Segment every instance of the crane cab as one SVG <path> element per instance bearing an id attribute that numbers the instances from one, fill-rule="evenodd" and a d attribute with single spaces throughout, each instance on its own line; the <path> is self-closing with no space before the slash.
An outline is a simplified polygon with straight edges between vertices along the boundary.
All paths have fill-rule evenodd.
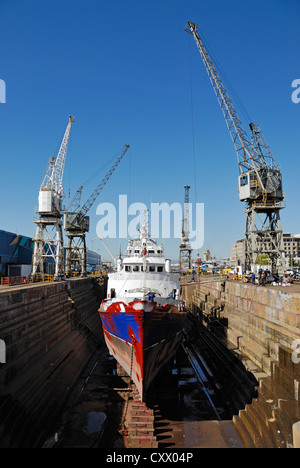
<path id="1" fill-rule="evenodd" d="M 240 200 L 243 201 L 249 200 L 250 198 L 254 198 L 258 195 L 253 192 L 257 191 L 258 183 L 255 172 L 253 171 L 249 171 L 240 175 L 238 179 L 238 191 Z"/>
<path id="2" fill-rule="evenodd" d="M 89 216 L 86 216 L 82 217 L 75 212 L 76 213 L 70 213 L 64 214 L 64 228 L 66 231 L 73 232 L 89 232 L 89 228 L 90 220 Z"/>
<path id="3" fill-rule="evenodd" d="M 238 190 L 240 201 L 253 201 L 267 197 L 270 202 L 279 202 L 283 200 L 284 196 L 282 188 L 282 177 L 279 169 L 269 169 L 262 168 L 257 171 L 253 170 L 248 171 L 241 174 L 238 179 Z"/>

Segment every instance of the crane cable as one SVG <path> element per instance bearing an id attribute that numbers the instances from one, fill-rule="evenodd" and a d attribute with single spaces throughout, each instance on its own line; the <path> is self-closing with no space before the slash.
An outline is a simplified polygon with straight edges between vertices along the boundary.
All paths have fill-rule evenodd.
<path id="1" fill-rule="evenodd" d="M 111 167 L 114 161 L 115 163 L 116 159 L 116 156 L 114 156 L 109 160 L 93 174 L 82 184 L 81 185 L 82 189 L 88 185 L 90 183 L 91 183 L 94 178 L 104 171 L 107 167 Z M 70 184 L 71 176 L 71 164 L 70 162 L 69 169 L 69 199 L 70 197 L 70 188 L 71 182 Z M 122 153 L 121 152 L 121 149 L 120 151 L 118 154 Z"/>
<path id="2" fill-rule="evenodd" d="M 100 168 L 85 181 L 82 185 L 83 187 L 90 183 L 92 180 L 102 172 L 103 172 L 105 168 L 112 165 L 113 161 L 114 163 L 116 159 L 116 156 L 114 156 L 109 160 Z M 121 152 L 121 149 L 120 151 L 118 154 L 122 153 Z"/>
<path id="3" fill-rule="evenodd" d="M 227 89 L 229 89 L 233 98 L 240 110 L 249 125 L 252 121 L 250 116 L 242 102 L 237 93 L 219 62 L 216 56 L 209 45 L 202 32 L 198 26 L 198 30 L 201 36 L 200 36 L 203 43 L 210 56 L 213 60 L 213 64 L 215 67 L 217 72 L 222 80 L 226 85 Z M 192 135 L 193 157 L 194 174 L 195 194 L 195 206 L 197 202 L 197 175 L 196 166 L 195 143 L 194 118 L 193 95 L 192 71 L 191 60 L 191 53 L 190 40 L 189 43 L 189 61 L 190 83 L 191 114 L 192 126 Z M 197 251 L 199 254 L 199 249 Z"/>
<path id="4" fill-rule="evenodd" d="M 194 117 L 193 98 L 193 88 L 192 77 L 191 56 L 191 52 L 190 41 L 188 41 L 189 43 L 189 61 L 190 83 L 190 91 L 191 109 L 191 113 L 192 135 L 192 149 L 193 157 L 194 179 L 194 183 L 195 189 L 194 187 L 195 199 L 195 208 L 196 210 L 197 198 L 197 177 L 196 164 L 195 143 L 194 121 Z M 197 254 L 199 254 L 199 249 L 197 249 Z"/>
<path id="5" fill-rule="evenodd" d="M 225 72 L 217 58 L 215 54 L 212 50 L 199 27 L 198 28 L 200 38 L 204 45 L 206 50 L 209 54 L 213 61 L 213 64 L 218 74 L 222 80 L 222 82 L 226 84 L 226 89 L 229 89 L 233 99 L 243 115 L 248 124 L 253 121 L 250 116 L 233 86 Z"/>
<path id="6" fill-rule="evenodd" d="M 189 61 L 190 81 L 190 91 L 191 107 L 191 111 L 192 131 L 192 138 L 193 158 L 194 174 L 195 194 L 195 204 L 197 201 L 197 188 L 196 167 L 195 146 L 194 121 L 194 117 L 193 98 L 193 85 L 192 80 L 191 59 L 191 55 L 190 40 L 189 42 Z"/>
<path id="7" fill-rule="evenodd" d="M 221 65 L 216 56 L 209 45 L 202 31 L 198 28 L 199 34 L 204 45 L 209 55 L 213 60 L 213 64 L 216 68 L 217 72 L 222 80 L 226 84 L 226 88 L 230 90 L 233 98 L 236 103 L 248 124 L 254 121 L 250 117 L 250 116 L 242 102 L 235 89 L 229 79 Z"/>

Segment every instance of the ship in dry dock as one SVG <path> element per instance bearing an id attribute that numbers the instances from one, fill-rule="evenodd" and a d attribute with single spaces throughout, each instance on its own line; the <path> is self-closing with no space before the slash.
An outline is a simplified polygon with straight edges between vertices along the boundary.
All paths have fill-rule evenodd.
<path id="1" fill-rule="evenodd" d="M 109 275 L 108 284 L 108 297 L 102 301 L 99 311 L 102 321 L 105 340 L 110 353 L 129 376 L 137 387 L 141 400 L 145 398 L 146 393 L 155 377 L 162 368 L 174 355 L 182 340 L 184 323 L 186 318 L 183 302 L 179 299 L 180 293 L 179 275 L 171 272 L 171 262 L 164 257 L 163 246 L 159 245 L 149 237 L 146 222 L 140 231 L 140 239 L 129 239 L 125 257 L 118 259 L 117 271 Z"/>

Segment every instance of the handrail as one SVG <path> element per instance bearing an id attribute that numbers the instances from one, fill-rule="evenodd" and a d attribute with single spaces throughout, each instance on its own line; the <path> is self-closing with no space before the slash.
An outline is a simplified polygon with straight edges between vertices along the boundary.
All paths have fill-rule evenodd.
<path id="1" fill-rule="evenodd" d="M 19 276 L 1 277 L 1 286 L 13 286 L 32 283 L 34 282 L 38 282 L 53 281 L 53 279 L 54 275 L 46 274 L 37 274 L 33 276 L 32 275 L 26 276 Z"/>

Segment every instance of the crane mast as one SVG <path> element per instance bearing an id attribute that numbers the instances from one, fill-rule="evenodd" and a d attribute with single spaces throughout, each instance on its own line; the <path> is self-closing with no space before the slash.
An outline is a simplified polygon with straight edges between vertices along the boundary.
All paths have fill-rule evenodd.
<path id="1" fill-rule="evenodd" d="M 192 257 L 191 259 L 192 250 L 190 242 L 189 221 L 189 192 L 190 186 L 184 186 L 185 191 L 184 204 L 184 210 L 182 224 L 182 231 L 181 240 L 179 248 L 180 257 L 179 260 L 179 266 L 181 272 L 184 268 L 190 270 L 192 267 Z"/>
<path id="2" fill-rule="evenodd" d="M 124 149 L 105 176 L 94 190 L 82 207 L 80 209 L 80 203 L 82 190 L 82 186 L 78 189 L 64 215 L 64 227 L 68 239 L 66 247 L 66 251 L 65 270 L 67 275 L 71 274 L 72 264 L 80 263 L 81 276 L 86 276 L 86 246 L 85 233 L 89 231 L 89 216 L 86 215 L 121 161 L 130 146 L 129 145 L 125 145 Z"/>
<path id="3" fill-rule="evenodd" d="M 186 31 L 191 34 L 194 38 L 225 119 L 228 129 L 236 151 L 239 169 L 238 187 L 239 199 L 245 203 L 246 224 L 245 235 L 245 269 L 247 270 L 256 265 L 261 254 L 267 254 L 270 259 L 273 273 L 281 273 L 284 268 L 284 257 L 283 236 L 280 217 L 280 211 L 284 206 L 284 194 L 282 188 L 282 179 L 280 167 L 275 164 L 273 157 L 259 126 L 254 123 L 250 123 L 251 136 L 249 138 L 218 73 L 197 30 L 197 24 L 188 21 Z"/>
<path id="4" fill-rule="evenodd" d="M 55 281 L 64 277 L 64 259 L 63 244 L 62 221 L 63 177 L 67 150 L 71 127 L 75 119 L 70 115 L 68 122 L 56 159 L 53 156 L 49 161 L 48 166 L 40 188 L 38 199 L 38 210 L 39 218 L 34 220 L 37 226 L 33 249 L 32 264 L 32 275 L 48 273 L 47 268 L 49 268 L 48 261 L 52 262 L 55 266 L 54 277 Z"/>

